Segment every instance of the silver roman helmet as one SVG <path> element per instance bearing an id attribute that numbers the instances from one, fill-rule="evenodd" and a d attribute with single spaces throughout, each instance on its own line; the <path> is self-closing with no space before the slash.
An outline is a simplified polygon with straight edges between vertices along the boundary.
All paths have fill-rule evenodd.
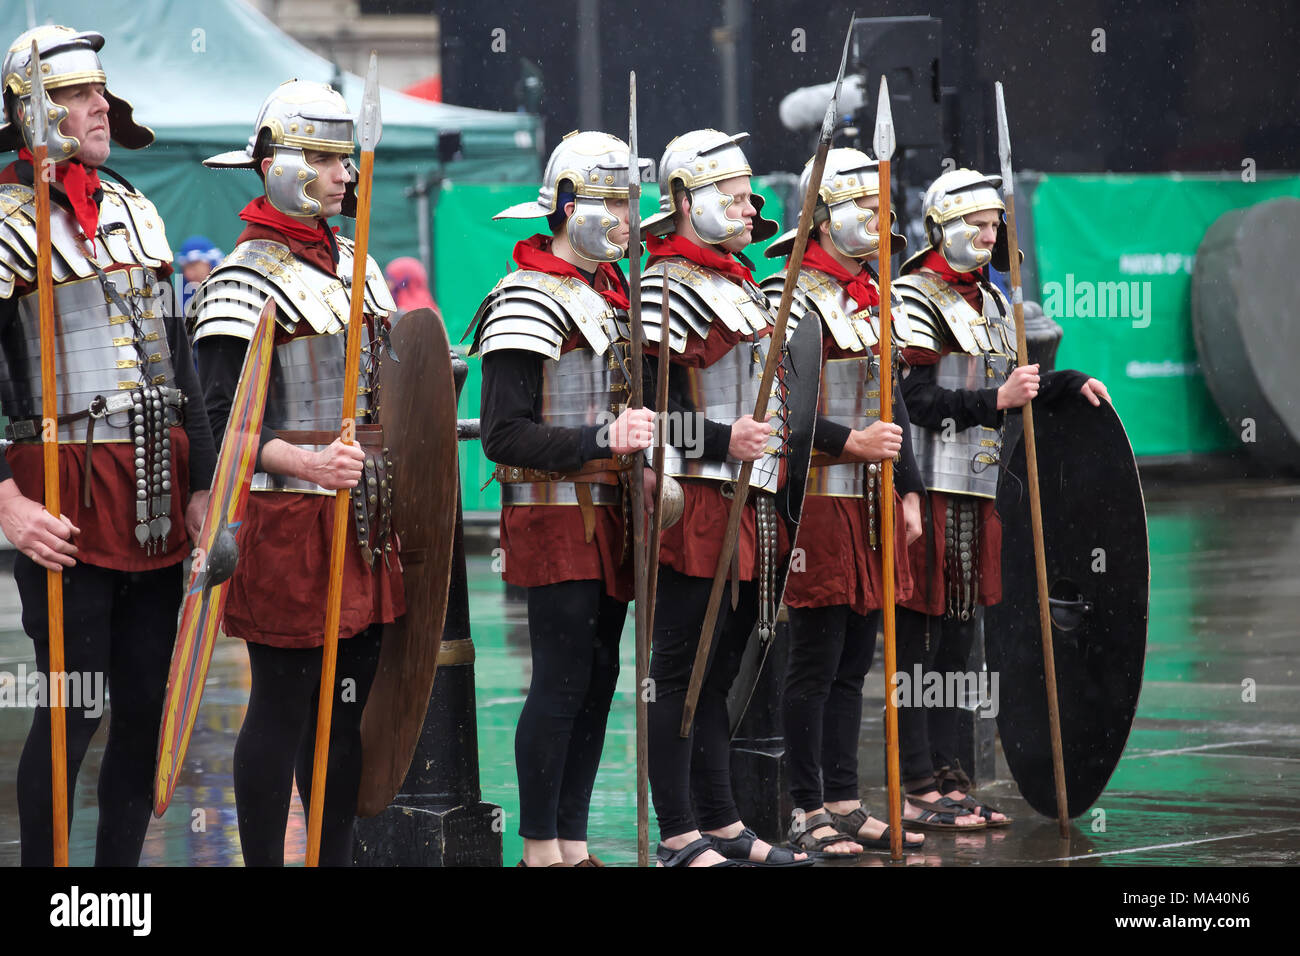
<path id="1" fill-rule="evenodd" d="M 629 145 L 615 136 L 601 132 L 575 130 L 564 136 L 549 158 L 537 200 L 514 205 L 495 215 L 494 219 L 524 219 L 552 216 L 571 200 L 575 207 L 567 222 L 567 238 L 574 250 L 589 261 L 612 262 L 624 257 L 624 249 L 609 238 L 620 222 L 605 203 L 610 199 L 627 200 L 629 195 L 628 167 Z M 649 169 L 649 159 L 639 159 L 640 170 Z"/>
<path id="2" fill-rule="evenodd" d="M 730 135 L 711 129 L 690 131 L 674 138 L 665 149 L 659 168 L 660 212 L 643 222 L 643 229 L 647 234 L 662 235 L 671 232 L 675 205 L 674 188 L 684 189 L 690 197 L 693 227 L 702 240 L 713 245 L 724 243 L 744 227 L 727 215 L 727 210 L 734 200 L 717 188 L 717 182 L 753 174 L 740 144 L 748 139 L 748 133 Z M 761 216 L 763 198 L 755 193 L 751 198 L 757 212 L 753 222 L 752 242 L 760 242 L 776 234 L 778 224 Z"/>
<path id="3" fill-rule="evenodd" d="M 265 193 L 271 205 L 287 215 L 300 218 L 311 218 L 321 215 L 321 203 L 307 195 L 306 187 L 317 178 L 318 172 L 306 159 L 306 151 L 343 154 L 350 175 L 342 210 L 343 215 L 355 218 L 357 170 L 351 159 L 355 146 L 354 118 L 342 96 L 327 84 L 293 79 L 284 83 L 269 95 L 260 108 L 253 134 L 245 148 L 216 155 L 203 162 L 209 168 L 259 169 L 263 158 L 272 160 L 265 176 Z"/>
<path id="4" fill-rule="evenodd" d="M 961 168 L 943 174 L 930 185 L 923 198 L 923 216 L 927 246 L 906 262 L 902 270 L 906 272 L 930 249 L 937 249 L 953 269 L 959 272 L 972 272 L 990 263 L 1000 271 L 1006 271 L 1010 263 L 1005 220 L 1000 216 L 996 243 L 992 250 L 975 249 L 974 242 L 979 230 L 964 220 L 965 215 L 986 210 L 995 210 L 1002 214 L 1005 208 L 999 188 L 1002 181 L 1000 176 L 983 174 L 969 168 Z"/>
<path id="5" fill-rule="evenodd" d="M 877 162 L 861 151 L 850 148 L 833 148 L 828 153 L 813 219 L 815 227 L 828 220 L 831 224 L 830 237 L 836 249 L 850 258 L 863 258 L 874 254 L 879 247 L 879 226 L 879 215 L 859 206 L 856 200 L 879 195 L 879 179 Z M 770 258 L 788 255 L 792 249 L 797 231 L 797 226 L 776 239 L 764 253 Z M 806 163 L 800 179 L 798 197 L 806 196 L 811 180 L 813 158 Z M 891 208 L 891 250 L 902 251 L 906 244 L 905 238 L 892 229 L 895 217 Z"/>
<path id="6" fill-rule="evenodd" d="M 105 42 L 103 35 L 93 32 L 79 32 L 65 26 L 45 25 L 24 32 L 10 46 L 0 67 L 0 80 L 3 84 L 3 121 L 0 125 L 0 152 L 33 146 L 31 60 L 31 41 L 36 41 L 40 56 L 46 102 L 40 106 L 46 110 L 50 123 L 50 156 L 57 162 L 75 157 L 81 145 L 77 139 L 64 134 L 62 122 L 69 112 L 49 96 L 49 90 L 89 83 L 106 83 L 106 76 L 98 55 Z M 151 144 L 155 137 L 151 130 L 135 122 L 131 104 L 105 88 L 102 93 L 109 105 L 108 114 L 109 130 L 113 141 L 126 148 L 139 149 Z"/>

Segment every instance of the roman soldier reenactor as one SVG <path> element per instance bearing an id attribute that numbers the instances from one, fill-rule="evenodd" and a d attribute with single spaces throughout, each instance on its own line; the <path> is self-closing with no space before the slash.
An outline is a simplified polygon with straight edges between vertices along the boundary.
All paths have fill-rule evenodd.
<path id="1" fill-rule="evenodd" d="M 503 492 L 500 532 L 506 582 L 527 589 L 532 678 L 514 738 L 524 851 L 520 866 L 600 866 L 587 847 L 588 811 L 619 668 L 618 646 L 633 588 L 631 521 L 625 513 L 628 480 L 641 480 L 639 452 L 650 444 L 653 413 L 647 408 L 628 409 L 628 289 L 618 263 L 628 246 L 628 144 L 607 133 L 574 131 L 563 138 L 548 161 L 538 199 L 510 207 L 494 218 L 526 219 L 546 217 L 550 231 L 516 243 L 513 260 L 519 268 L 502 279 L 483 301 L 472 323 L 473 349 L 483 360 L 481 425 L 483 447 Z"/>
<path id="2" fill-rule="evenodd" d="M 62 572 L 65 673 L 82 675 L 82 700 L 68 700 L 65 710 L 68 806 L 103 704 L 84 699 L 86 688 L 103 674 L 112 697 L 111 721 L 99 777 L 95 865 L 134 866 L 139 860 L 151 811 L 154 755 L 182 591 L 182 564 L 203 521 L 215 452 L 185 333 L 175 313 L 170 277 L 172 255 L 154 204 L 104 166 L 112 142 L 136 150 L 152 144 L 154 133 L 134 121 L 130 104 L 109 92 L 100 59 L 101 34 L 45 25 L 20 35 L 2 62 L 4 124 L 0 126 L 0 150 L 18 149 L 18 158 L 0 171 L 0 396 L 10 445 L 0 466 L 0 527 L 19 552 L 14 562 L 25 630 L 33 640 L 38 669 L 49 679 L 47 568 Z M 47 113 L 52 171 L 50 216 L 58 405 L 60 516 L 43 508 L 41 332 L 36 282 L 38 249 L 33 162 L 33 112 Z M 44 702 L 37 710 L 16 772 L 23 865 L 52 864 L 51 712 Z M 33 102 L 31 41 L 39 52 L 45 101 Z"/>
<path id="3" fill-rule="evenodd" d="M 898 670 L 910 674 L 914 667 L 942 674 L 966 671 L 983 607 L 1001 600 L 1001 524 L 995 508 L 1005 414 L 1036 398 L 1050 402 L 1077 390 L 1095 406 L 1109 397 L 1101 382 L 1075 370 L 1040 373 L 1036 364 L 1016 368 L 1016 331 L 1009 302 L 987 277 L 987 265 L 1006 272 L 1009 256 L 1000 178 L 963 168 L 941 175 L 928 189 L 922 202 L 927 246 L 904 263 L 895 285 L 903 300 L 910 328 L 904 358 L 910 367 L 903 384 L 916 458 L 930 496 L 923 535 L 912 545 L 913 595 L 902 601 L 898 614 Z M 972 783 L 957 759 L 957 707 L 899 708 L 900 753 L 905 825 L 915 829 L 966 829 L 1009 824 L 1007 816 L 969 796 Z"/>
<path id="4" fill-rule="evenodd" d="M 803 561 L 791 571 L 785 594 L 790 626 L 789 658 L 782 701 L 792 799 L 796 814 L 790 830 L 790 842 L 812 853 L 842 854 L 889 848 L 888 826 L 867 813 L 859 798 L 857 751 L 861 723 L 863 682 L 874 655 L 883 597 L 881 559 L 880 462 L 900 455 L 895 496 L 903 520 L 896 525 L 897 595 L 911 593 L 906 546 L 921 533 L 920 506 L 924 488 L 912 453 L 905 405 L 895 390 L 893 423 L 880 421 L 879 291 L 870 262 L 879 256 L 879 180 L 876 161 L 854 148 L 829 150 L 814 212 L 813 237 L 804 254 L 791 307 L 790 324 L 811 320 L 822 324 L 823 365 L 812 461 L 798 539 Z M 787 274 L 784 270 L 761 283 L 774 310 L 778 307 Z M 767 257 L 788 255 L 796 237 L 794 229 L 768 246 Z M 905 340 L 906 319 L 898 307 L 891 312 L 896 335 Z M 813 163 L 808 161 L 797 195 L 807 194 Z M 915 835 L 907 844 L 919 846 L 925 837 Z M 894 249 L 905 242 L 896 234 Z"/>
<path id="5" fill-rule="evenodd" d="M 747 137 L 705 129 L 686 133 L 669 142 L 659 167 L 660 213 L 644 223 L 651 259 L 642 282 L 647 351 L 645 395 L 654 395 L 657 366 L 669 342 L 669 402 L 665 474 L 679 479 L 683 496 L 682 520 L 662 533 L 650 671 L 653 693 L 649 705 L 649 777 L 661 838 L 656 857 L 665 866 L 740 864 L 810 865 L 807 855 L 765 843 L 742 822 L 731 787 L 727 695 L 757 621 L 762 637 L 770 636 L 781 597 L 807 464 L 820 356 L 817 328 L 806 323 L 812 344 L 811 365 L 790 376 L 791 352 L 784 346 L 769 421 L 755 421 L 753 414 L 775 319 L 740 252 L 750 243 L 774 235 L 777 224 L 761 217 L 762 199 L 751 192 L 751 170 L 740 145 Z M 738 543 L 690 736 L 681 736 L 685 697 L 741 463 L 755 462 Z M 791 419 L 795 379 L 807 398 L 807 424 Z M 802 428 L 808 436 L 802 459 L 790 453 L 793 435 Z M 782 492 L 794 498 L 778 509 Z"/>
<path id="6" fill-rule="evenodd" d="M 382 628 L 406 610 L 400 564 L 390 527 L 395 469 L 374 416 L 388 316 L 396 308 L 376 262 L 367 260 L 365 289 L 351 290 L 353 245 L 327 224 L 334 215 L 355 215 L 354 119 L 342 97 L 326 84 L 294 80 L 281 85 L 263 103 L 248 147 L 205 160 L 210 168 L 251 169 L 260 175 L 265 190 L 239 213 L 246 225 L 233 250 L 195 293 L 188 311 L 212 426 L 219 437 L 224 431 L 249 341 L 267 298 L 274 299 L 278 327 L 258 460 L 240 536 L 245 546 L 229 584 L 223 630 L 247 643 L 252 679 L 248 709 L 235 747 L 234 782 L 242 852 L 247 865 L 282 865 L 291 786 L 295 777 L 304 804 L 309 806 L 335 496 L 338 489 L 352 488 L 351 521 L 344 567 L 337 667 L 320 854 L 321 865 L 348 865 L 352 857 L 352 832 L 361 768 L 360 721 L 378 661 Z M 340 441 L 347 324 L 352 294 L 366 296 L 355 444 Z"/>

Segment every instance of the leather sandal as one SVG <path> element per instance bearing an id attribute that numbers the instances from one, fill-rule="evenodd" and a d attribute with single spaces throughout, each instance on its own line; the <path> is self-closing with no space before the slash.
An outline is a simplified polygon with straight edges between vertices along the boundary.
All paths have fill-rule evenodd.
<path id="1" fill-rule="evenodd" d="M 856 857 L 864 851 L 829 852 L 828 848 L 836 844 L 848 842 L 862 844 L 856 837 L 845 836 L 836 826 L 829 813 L 823 809 L 805 817 L 802 828 L 797 829 L 793 823 L 787 835 L 788 842 L 798 850 L 809 854 L 811 858 L 830 859 L 845 857 Z M 813 831 L 829 826 L 837 831 L 827 836 L 819 837 L 813 836 Z"/>
<path id="2" fill-rule="evenodd" d="M 666 868 L 687 868 L 691 862 L 702 853 L 708 850 L 716 849 L 711 839 L 707 837 L 702 837 L 689 843 L 684 847 L 678 850 L 673 850 L 660 843 L 656 849 L 656 858 L 659 865 Z M 713 864 L 714 867 L 729 867 L 749 865 L 732 859 L 725 859 L 722 863 Z"/>
<path id="3" fill-rule="evenodd" d="M 952 790 L 965 794 L 960 800 L 944 796 L 945 800 L 973 814 L 981 816 L 989 828 L 999 828 L 1008 826 L 1014 821 L 1009 816 L 1002 820 L 994 821 L 991 814 L 1003 812 L 991 805 L 977 801 L 971 796 L 975 785 L 959 764 L 955 767 L 943 766 L 936 771 L 936 788 L 942 795 Z"/>
<path id="4" fill-rule="evenodd" d="M 765 867 L 799 867 L 812 866 L 815 861 L 811 856 L 804 860 L 795 860 L 795 851 L 785 847 L 773 846 L 763 861 L 755 862 L 750 859 L 751 850 L 760 837 L 752 830 L 746 827 L 736 837 L 728 838 L 706 834 L 704 838 L 710 841 L 713 849 L 730 860 L 747 862 L 751 865 Z"/>
<path id="5" fill-rule="evenodd" d="M 860 806 L 848 814 L 838 814 L 833 811 L 826 811 L 841 834 L 869 849 L 887 851 L 891 850 L 891 827 L 887 824 L 880 837 L 872 838 L 861 835 L 861 830 L 871 815 L 864 808 Z M 904 850 L 918 850 L 924 847 L 924 837 L 921 841 L 909 842 L 904 835 L 902 846 Z"/>
<path id="6" fill-rule="evenodd" d="M 573 866 L 578 867 L 599 867 L 603 868 L 607 865 L 593 854 L 589 853 L 587 857 Z"/>
<path id="7" fill-rule="evenodd" d="M 957 817 L 964 815 L 960 806 L 944 798 L 936 802 L 925 801 L 913 796 L 906 796 L 907 803 L 921 812 L 921 817 L 914 819 L 903 818 L 904 829 L 915 830 L 973 831 L 985 829 L 988 824 L 982 820 L 979 824 L 961 825 L 956 824 Z"/>

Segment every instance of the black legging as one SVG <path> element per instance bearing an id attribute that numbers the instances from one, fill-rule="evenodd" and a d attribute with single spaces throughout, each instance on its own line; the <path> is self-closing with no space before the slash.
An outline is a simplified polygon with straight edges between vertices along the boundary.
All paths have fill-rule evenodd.
<path id="1" fill-rule="evenodd" d="M 619 671 L 618 647 L 628 605 L 607 595 L 602 581 L 581 579 L 528 589 L 528 613 L 532 667 L 531 685 L 516 728 L 515 749 L 520 805 L 520 835 L 528 839 L 585 841 L 591 796 L 602 753 L 608 715 Z"/>
<path id="2" fill-rule="evenodd" d="M 914 685 L 914 667 L 919 663 L 923 674 L 932 672 L 943 674 L 966 671 L 982 608 L 968 622 L 941 616 L 931 617 L 899 606 L 897 610 L 897 667 Z M 910 706 L 911 701 L 904 701 L 908 706 L 899 706 L 900 765 L 902 786 L 906 792 L 919 792 L 933 788 L 935 768 L 957 765 L 957 707 L 930 707 Z M 919 697 L 919 687 L 913 690 Z"/>
<path id="3" fill-rule="evenodd" d="M 108 735 L 97 783 L 98 817 L 95 866 L 138 866 L 152 807 L 155 760 L 162 709 L 183 585 L 181 564 L 149 572 L 121 572 L 80 563 L 63 571 L 65 672 L 98 675 L 112 696 Z M 22 866 L 52 866 L 53 842 L 50 724 L 48 707 L 37 708 L 17 769 Z M 47 571 L 20 553 L 15 559 L 14 572 L 23 607 L 23 628 L 33 641 L 38 670 L 48 675 L 49 661 L 46 596 Z M 71 826 L 77 775 L 101 717 L 87 717 L 83 706 L 65 708 L 67 750 L 68 822 Z"/>
<path id="4" fill-rule="evenodd" d="M 732 611 L 727 587 L 689 740 L 679 737 L 685 695 L 707 605 L 711 579 L 685 576 L 664 565 L 659 570 L 650 674 L 654 692 L 649 704 L 649 779 L 662 841 L 695 829 L 716 830 L 741 820 L 731 789 L 729 717 L 726 704 L 728 691 L 740 668 L 742 655 L 757 618 L 757 583 L 741 583 L 738 607 Z"/>
<path id="5" fill-rule="evenodd" d="M 233 775 L 241 848 L 246 866 L 282 866 L 291 789 L 295 777 L 304 808 L 309 812 L 322 655 L 322 649 L 285 649 L 247 642 L 252 681 L 248 709 L 235 746 Z M 383 626 L 374 624 L 366 630 L 339 642 L 319 862 L 323 866 L 349 866 L 352 860 L 353 828 L 361 769 L 361 717 L 377 667 Z"/>
<path id="6" fill-rule="evenodd" d="M 880 613 L 875 610 L 865 617 L 852 612 L 847 605 L 789 609 L 790 632 L 789 655 L 783 698 L 783 716 L 793 806 L 811 813 L 821 808 L 824 802 L 857 799 L 859 790 L 857 750 L 862 718 L 863 682 L 874 657 Z"/>

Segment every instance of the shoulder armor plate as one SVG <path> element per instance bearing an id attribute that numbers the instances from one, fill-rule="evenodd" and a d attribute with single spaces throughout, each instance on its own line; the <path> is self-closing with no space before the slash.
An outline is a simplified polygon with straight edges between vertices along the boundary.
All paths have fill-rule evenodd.
<path id="1" fill-rule="evenodd" d="M 479 307 L 470 326 L 474 339 L 470 353 L 484 355 L 498 349 L 509 348 L 535 352 L 558 360 L 562 346 L 576 328 L 594 353 L 602 356 L 614 341 L 624 336 L 619 312 L 586 283 L 573 277 L 554 276 L 540 271 L 520 269 L 502 278 Z"/>
<path id="2" fill-rule="evenodd" d="M 687 332 L 693 332 L 702 338 L 708 335 L 709 325 L 720 320 L 729 331 L 749 335 L 760 331 L 772 323 L 772 317 L 765 297 L 758 287 L 751 284 L 738 285 L 718 273 L 681 258 L 666 259 L 669 283 L 669 347 L 678 352 L 685 351 Z M 664 262 L 646 270 L 642 278 L 642 314 L 647 341 L 660 342 L 663 322 Z"/>
<path id="3" fill-rule="evenodd" d="M 59 206 L 53 206 L 50 224 L 53 280 L 56 284 L 94 276 L 96 265 L 107 271 L 112 264 L 137 265 L 155 269 L 171 262 L 172 256 L 161 219 L 149 200 L 112 182 L 105 182 L 99 233 L 93 252 L 81 239 L 82 233 L 74 218 Z M 0 184 L 0 298 L 11 297 L 16 281 L 35 282 L 37 254 L 35 196 L 33 188 L 17 183 Z"/>

